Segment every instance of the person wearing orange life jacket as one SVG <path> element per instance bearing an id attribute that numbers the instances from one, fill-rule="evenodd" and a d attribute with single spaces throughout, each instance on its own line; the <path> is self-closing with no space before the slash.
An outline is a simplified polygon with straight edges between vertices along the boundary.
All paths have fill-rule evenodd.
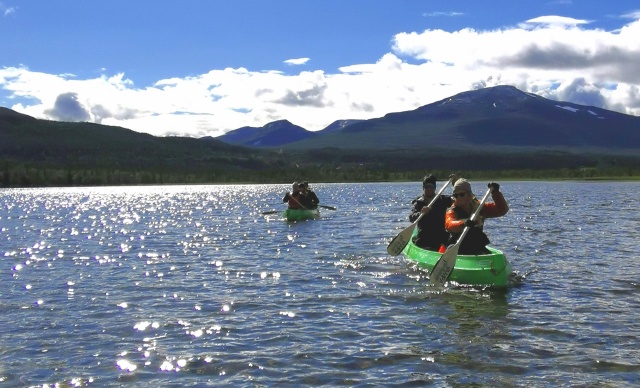
<path id="1" fill-rule="evenodd" d="M 288 209 L 302 209 L 304 208 L 301 203 L 302 198 L 298 182 L 294 182 L 292 185 L 292 193 L 287 192 L 282 201 L 288 203 Z"/>
<path id="2" fill-rule="evenodd" d="M 479 201 L 474 197 L 469 182 L 465 179 L 459 179 L 455 182 L 453 191 L 454 203 L 447 211 L 445 215 L 445 228 L 450 234 L 448 244 L 455 244 L 466 226 L 470 228 L 466 235 L 459 248 L 459 254 L 468 255 L 475 255 L 491 253 L 486 247 L 490 242 L 483 230 L 484 219 L 504 216 L 508 212 L 509 207 L 501 192 L 499 191 L 500 185 L 494 182 L 489 183 L 488 186 L 491 190 L 491 195 L 493 202 L 485 203 L 480 211 L 479 216 L 476 220 L 471 221 L 470 218 L 479 206 Z"/>

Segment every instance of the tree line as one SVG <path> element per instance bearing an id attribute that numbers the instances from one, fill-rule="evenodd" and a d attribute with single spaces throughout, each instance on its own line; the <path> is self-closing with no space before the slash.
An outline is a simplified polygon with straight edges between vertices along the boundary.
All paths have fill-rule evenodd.
<path id="1" fill-rule="evenodd" d="M 5 162 L 0 173 L 0 187 L 6 188 L 23 187 L 108 186 L 131 185 L 199 184 L 268 183 L 288 183 L 299 180 L 306 180 L 316 182 L 378 182 L 401 181 L 421 181 L 426 173 L 431 173 L 444 181 L 453 172 L 472 180 L 484 179 L 521 180 L 569 179 L 576 180 L 601 179 L 616 179 L 635 180 L 640 179 L 640 167 L 626 166 L 605 166 L 540 169 L 504 169 L 500 170 L 446 169 L 419 169 L 407 171 L 400 171 L 381 168 L 373 169 L 358 165 L 350 165 L 335 167 L 317 165 L 313 166 L 303 166 L 294 169 L 288 168 L 257 170 L 235 169 L 237 170 L 199 168 L 194 170 L 161 168 L 132 168 L 122 169 L 114 168 L 69 166 L 61 167 L 32 164 Z"/>

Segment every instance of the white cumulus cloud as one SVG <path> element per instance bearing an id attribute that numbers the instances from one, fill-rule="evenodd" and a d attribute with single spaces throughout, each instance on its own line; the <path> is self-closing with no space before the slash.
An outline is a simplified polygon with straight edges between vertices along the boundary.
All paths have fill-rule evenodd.
<path id="1" fill-rule="evenodd" d="M 284 63 L 291 65 L 303 65 L 307 63 L 310 59 L 311 58 L 296 58 L 294 59 L 289 59 L 284 61 Z"/>

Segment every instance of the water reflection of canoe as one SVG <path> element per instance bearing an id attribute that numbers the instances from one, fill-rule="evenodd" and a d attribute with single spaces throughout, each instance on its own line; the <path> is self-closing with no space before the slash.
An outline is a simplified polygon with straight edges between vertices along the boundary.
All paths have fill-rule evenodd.
<path id="1" fill-rule="evenodd" d="M 449 278 L 450 281 L 463 285 L 506 287 L 508 283 L 512 269 L 512 266 L 504 253 L 492 247 L 487 247 L 491 252 L 490 254 L 478 255 L 458 255 L 456 261 L 455 266 Z M 443 253 L 423 249 L 414 245 L 412 239 L 404 249 L 403 253 L 412 261 L 418 264 L 418 266 L 430 272 Z"/>
<path id="2" fill-rule="evenodd" d="M 318 209 L 286 209 L 284 212 L 284 217 L 289 221 L 297 221 L 318 218 L 320 214 Z"/>

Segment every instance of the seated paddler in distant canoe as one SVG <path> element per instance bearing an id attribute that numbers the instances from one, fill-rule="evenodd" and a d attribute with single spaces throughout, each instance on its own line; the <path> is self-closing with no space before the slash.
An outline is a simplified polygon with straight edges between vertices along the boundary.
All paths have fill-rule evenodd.
<path id="1" fill-rule="evenodd" d="M 318 205 L 319 201 L 315 193 L 307 189 L 308 182 L 299 183 L 295 181 L 292 185 L 292 192 L 287 192 L 283 198 L 283 202 L 287 202 L 288 206 L 284 213 L 285 218 L 289 221 L 296 221 L 320 217 L 319 216 Z"/>
<path id="2" fill-rule="evenodd" d="M 299 190 L 301 198 L 301 204 L 304 208 L 309 209 L 317 209 L 320 201 L 314 191 L 309 187 L 309 183 L 307 181 L 303 181 L 303 182 L 299 184 Z"/>

